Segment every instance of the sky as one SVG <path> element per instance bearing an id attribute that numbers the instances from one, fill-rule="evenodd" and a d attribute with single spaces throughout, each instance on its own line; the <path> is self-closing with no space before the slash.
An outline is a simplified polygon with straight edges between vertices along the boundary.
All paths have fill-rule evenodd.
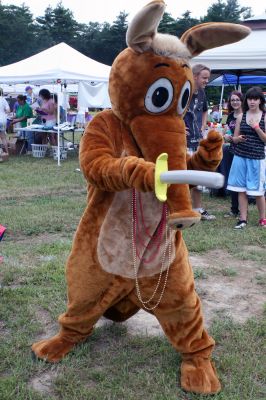
<path id="1" fill-rule="evenodd" d="M 62 3 L 65 8 L 69 8 L 72 12 L 76 21 L 82 23 L 87 23 L 90 21 L 96 21 L 101 23 L 105 21 L 112 23 L 119 14 L 120 11 L 124 11 L 129 14 L 128 21 L 130 21 L 137 11 L 149 2 L 149 0 L 130 0 L 128 1 L 122 0 L 62 0 Z M 175 18 L 180 17 L 187 10 L 191 11 L 191 16 L 197 18 L 206 15 L 208 7 L 218 0 L 191 0 L 187 2 L 179 0 L 165 0 L 167 5 L 166 10 L 168 12 Z M 19 6 L 23 3 L 30 8 L 30 10 L 35 17 L 42 15 L 44 15 L 44 10 L 50 5 L 54 9 L 60 0 L 50 0 L 46 1 L 42 0 L 1 0 L 2 5 L 12 4 L 13 5 Z M 266 8 L 265 3 L 261 0 L 238 0 L 238 5 L 246 7 L 251 7 L 254 16 L 264 13 Z"/>

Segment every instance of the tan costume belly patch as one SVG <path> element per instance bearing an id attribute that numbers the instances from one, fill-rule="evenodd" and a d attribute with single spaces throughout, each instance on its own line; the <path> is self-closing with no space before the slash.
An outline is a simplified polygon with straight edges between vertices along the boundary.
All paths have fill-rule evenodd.
<path id="1" fill-rule="evenodd" d="M 105 271 L 125 277 L 135 279 L 135 274 L 133 264 L 132 233 L 132 190 L 128 190 L 116 193 L 113 201 L 102 226 L 98 240 L 98 245 L 97 250 L 99 262 Z M 137 205 L 139 213 L 138 237 L 141 238 L 138 248 L 137 267 L 138 273 L 138 277 L 151 276 L 159 273 L 162 267 L 163 252 L 168 253 L 168 246 L 172 247 L 170 262 L 175 258 L 174 244 L 175 232 L 171 230 L 168 232 L 166 244 L 166 232 L 163 232 L 160 246 L 151 246 L 151 242 L 156 234 L 161 219 L 162 209 L 162 205 L 155 197 L 153 193 L 150 192 L 146 193 L 141 193 L 141 207 L 138 201 Z M 166 261 L 163 266 L 163 270 L 167 269 L 169 262 Z M 143 211 L 143 219 L 141 216 L 140 207 Z"/>

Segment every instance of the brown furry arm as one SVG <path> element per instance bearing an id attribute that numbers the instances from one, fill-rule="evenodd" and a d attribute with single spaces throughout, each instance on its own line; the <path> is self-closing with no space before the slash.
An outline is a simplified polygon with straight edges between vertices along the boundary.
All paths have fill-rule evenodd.
<path id="1" fill-rule="evenodd" d="M 208 133 L 207 138 L 200 141 L 199 147 L 195 153 L 191 156 L 187 155 L 187 169 L 195 170 L 199 170 L 214 171 L 216 170 L 222 158 L 222 151 L 223 139 L 219 132 L 213 130 Z"/>
<path id="2" fill-rule="evenodd" d="M 140 191 L 150 191 L 154 189 L 154 175 L 155 167 L 153 163 L 144 161 L 144 159 L 132 156 L 120 157 L 122 152 L 122 143 L 120 140 L 119 126 L 115 125 L 115 120 L 111 118 L 107 119 L 103 111 L 103 119 L 99 113 L 88 126 L 81 142 L 80 153 L 80 166 L 85 176 L 89 183 L 101 190 L 108 191 L 119 191 L 134 187 Z"/>

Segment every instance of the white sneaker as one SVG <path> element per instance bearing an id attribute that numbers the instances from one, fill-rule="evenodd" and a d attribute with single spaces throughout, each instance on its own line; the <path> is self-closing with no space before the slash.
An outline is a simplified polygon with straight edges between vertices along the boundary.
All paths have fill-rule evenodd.
<path id="1" fill-rule="evenodd" d="M 239 220 L 237 224 L 234 228 L 235 229 L 244 229 L 247 225 L 247 221 L 243 220 Z"/>
<path id="2" fill-rule="evenodd" d="M 214 220 L 217 218 L 213 215 L 208 213 L 207 210 L 203 209 L 200 212 L 201 216 L 201 220 Z"/>

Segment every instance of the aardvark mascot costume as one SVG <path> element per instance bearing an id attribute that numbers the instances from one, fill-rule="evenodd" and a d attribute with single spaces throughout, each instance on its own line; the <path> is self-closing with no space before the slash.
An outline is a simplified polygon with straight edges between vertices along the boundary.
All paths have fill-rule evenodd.
<path id="1" fill-rule="evenodd" d="M 249 34 L 249 29 L 243 26 L 226 23 L 207 23 L 196 26 L 184 33 L 180 40 L 176 37 L 157 33 L 157 28 L 165 8 L 164 0 L 155 0 L 146 5 L 133 19 L 127 31 L 127 48 L 118 55 L 111 69 L 109 88 L 112 109 L 98 113 L 87 127 L 80 147 L 80 165 L 88 183 L 88 203 L 75 235 L 72 250 L 67 263 L 68 304 L 67 311 L 59 317 L 60 331 L 55 337 L 33 344 L 32 348 L 37 357 L 52 362 L 58 362 L 79 343 L 85 341 L 92 332 L 95 324 L 103 316 L 117 322 L 125 321 L 142 308 L 153 314 L 158 320 L 165 334 L 175 349 L 182 354 L 181 387 L 188 391 L 206 394 L 219 392 L 221 386 L 210 358 L 215 343 L 204 328 L 200 301 L 195 291 L 193 274 L 181 230 L 198 222 L 201 218 L 192 208 L 188 183 L 168 186 L 166 202 L 160 202 L 155 195 L 155 162 L 161 153 L 168 153 L 169 170 L 193 170 L 214 171 L 218 165 L 222 155 L 222 138 L 218 132 L 210 131 L 207 138 L 202 140 L 196 153 L 190 157 L 186 152 L 186 133 L 183 118 L 193 91 L 193 76 L 188 61 L 204 50 L 240 40 Z"/>

